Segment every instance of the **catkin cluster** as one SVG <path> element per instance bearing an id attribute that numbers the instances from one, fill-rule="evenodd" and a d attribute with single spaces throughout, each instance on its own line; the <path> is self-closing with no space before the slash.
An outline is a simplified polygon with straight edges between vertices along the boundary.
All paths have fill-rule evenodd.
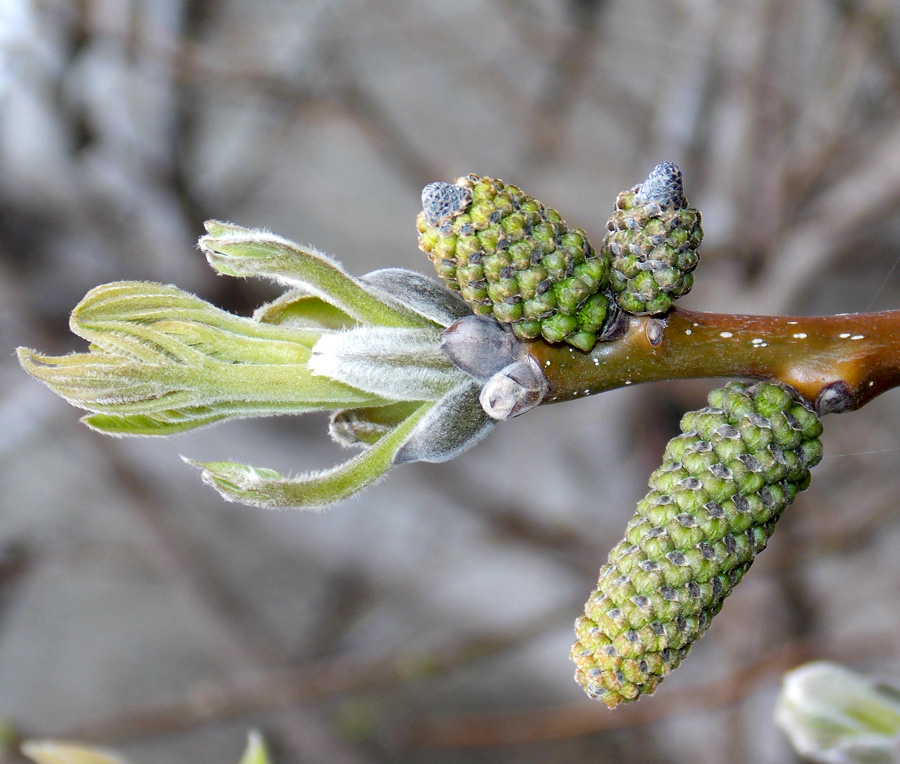
<path id="1" fill-rule="evenodd" d="M 682 433 L 668 443 L 662 466 L 651 475 L 649 493 L 640 501 L 623 539 L 610 553 L 608 562 L 601 569 L 598 584 L 575 625 L 577 641 L 570 654 L 576 665 L 576 679 L 589 695 L 612 707 L 653 692 L 661 680 L 681 662 L 760 551 L 764 549 L 782 511 L 809 485 L 809 469 L 821 459 L 821 425 L 816 414 L 785 385 L 764 382 L 749 386 L 734 382 L 709 394 L 709 407 L 685 414 L 681 422 Z"/>
<path id="2" fill-rule="evenodd" d="M 672 162 L 658 164 L 644 182 L 619 195 L 602 248 L 596 252 L 582 229 L 568 227 L 556 210 L 546 207 L 514 186 L 493 178 L 467 175 L 451 183 L 437 182 L 427 185 L 422 192 L 422 210 L 417 219 L 419 244 L 448 288 L 459 292 L 475 313 L 493 316 L 498 322 L 509 324 L 518 338 L 565 342 L 588 353 L 598 340 L 608 338 L 621 311 L 636 315 L 664 313 L 675 299 L 687 293 L 692 286 L 702 234 L 699 211 L 689 207 L 684 196 L 681 171 Z"/>
<path id="3" fill-rule="evenodd" d="M 627 527 L 625 538 L 611 552 L 582 616 L 576 622 L 576 642 L 570 655 L 576 666 L 576 679 L 589 695 L 612 707 L 651 693 L 701 636 L 769 538 L 781 513 L 809 483 L 809 469 L 821 459 L 821 425 L 816 414 L 791 388 L 771 381 L 751 385 L 732 383 L 709 394 L 709 407 L 684 415 L 681 434 L 668 443 L 662 465 L 649 479 L 650 488 Z M 619 195 L 601 248 L 595 252 L 583 230 L 569 228 L 557 212 L 502 181 L 470 174 L 452 183 L 431 183 L 422 192 L 423 209 L 417 219 L 419 243 L 448 287 L 458 292 L 475 312 L 509 325 L 518 338 L 565 342 L 587 353 L 597 341 L 614 339 L 618 316 L 663 314 L 692 288 L 702 234 L 700 214 L 685 199 L 681 170 L 671 162 L 658 164 L 644 182 Z"/>

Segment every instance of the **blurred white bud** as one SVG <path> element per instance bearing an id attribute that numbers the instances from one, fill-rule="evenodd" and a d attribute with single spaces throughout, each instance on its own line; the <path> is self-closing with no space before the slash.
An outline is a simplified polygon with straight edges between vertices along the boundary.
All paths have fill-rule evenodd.
<path id="1" fill-rule="evenodd" d="M 799 754 L 812 761 L 827 764 L 894 764 L 900 762 L 900 682 L 864 676 L 837 664 L 822 661 L 803 665 L 785 675 L 775 711 L 775 719 Z"/>

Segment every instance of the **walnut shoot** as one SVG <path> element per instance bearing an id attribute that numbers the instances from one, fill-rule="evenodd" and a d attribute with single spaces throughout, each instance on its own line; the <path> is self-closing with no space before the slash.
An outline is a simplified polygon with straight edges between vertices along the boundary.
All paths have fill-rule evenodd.
<path id="1" fill-rule="evenodd" d="M 360 278 L 351 277 L 332 258 L 268 233 L 213 221 L 199 244 L 213 268 L 225 275 L 266 277 L 291 286 L 291 290 L 248 318 L 235 316 L 173 286 L 135 282 L 109 284 L 92 290 L 72 313 L 71 329 L 91 343 L 88 352 L 52 358 L 24 348 L 18 351 L 23 368 L 74 405 L 90 412 L 82 420 L 94 429 L 113 435 L 168 435 L 234 418 L 332 410 L 336 421 L 358 422 L 333 431 L 339 442 L 363 448 L 362 452 L 334 469 L 287 478 L 271 470 L 228 462 L 188 462 L 203 470 L 203 478 L 227 499 L 263 506 L 322 506 L 341 500 L 378 480 L 397 462 L 448 460 L 481 439 L 494 424 L 478 403 L 478 383 L 454 365 L 441 348 L 443 328 L 470 312 L 463 302 L 422 275 L 391 268 Z M 378 428 L 362 434 L 361 421 L 378 421 Z"/>
<path id="2" fill-rule="evenodd" d="M 387 268 L 355 278 L 329 256 L 263 231 L 212 221 L 199 246 L 220 275 L 269 278 L 288 290 L 247 318 L 232 315 L 173 286 L 122 281 L 93 289 L 72 313 L 71 329 L 91 343 L 87 352 L 55 357 L 20 348 L 23 368 L 73 404 L 88 411 L 83 422 L 111 435 L 167 435 L 233 418 L 330 410 L 330 437 L 360 453 L 330 470 L 291 477 L 240 463 L 190 461 L 226 499 L 267 507 L 317 507 L 335 503 L 378 481 L 396 464 L 450 460 L 479 441 L 499 422 L 535 407 L 647 381 L 704 377 L 752 377 L 766 382 L 726 387 L 710 395 L 710 408 L 684 416 L 684 434 L 671 442 L 622 544 L 615 548 L 577 627 L 576 675 L 589 694 L 612 706 L 650 693 L 697 640 L 770 535 L 777 517 L 803 487 L 820 454 L 818 416 L 857 408 L 900 382 L 900 311 L 828 317 L 733 316 L 683 311 L 671 302 L 691 288 L 701 234 L 699 212 L 688 207 L 678 166 L 662 162 L 643 183 L 620 195 L 602 248 L 595 252 L 583 230 L 570 228 L 556 212 L 503 181 L 473 175 L 424 188 L 418 238 L 447 287 L 406 269 Z"/>

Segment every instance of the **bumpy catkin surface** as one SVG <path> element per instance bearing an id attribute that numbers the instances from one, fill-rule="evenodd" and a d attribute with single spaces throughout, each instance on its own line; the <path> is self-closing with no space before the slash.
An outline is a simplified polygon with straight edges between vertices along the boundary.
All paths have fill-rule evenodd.
<path id="1" fill-rule="evenodd" d="M 700 211 L 689 207 L 663 204 L 655 200 L 643 201 L 638 187 L 619 194 L 614 212 L 608 222 L 608 230 L 602 248 L 610 260 L 610 286 L 620 307 L 631 315 L 662 313 L 668 310 L 674 300 L 687 294 L 693 286 L 693 273 L 699 261 L 698 248 L 702 239 Z"/>
<path id="2" fill-rule="evenodd" d="M 628 524 L 624 539 L 610 552 L 609 560 L 601 569 L 598 583 L 575 627 L 577 639 L 570 654 L 576 665 L 576 679 L 590 696 L 612 707 L 653 692 L 661 680 L 684 659 L 692 644 L 702 636 L 716 613 L 768 540 L 781 513 L 809 483 L 809 469 L 821 459 L 821 425 L 817 416 L 784 385 L 766 382 L 750 386 L 734 382 L 709 394 L 709 407 L 685 414 L 681 423 L 682 433 L 668 443 L 662 465 L 650 478 L 650 489 Z"/>
<path id="3" fill-rule="evenodd" d="M 418 215 L 419 247 L 427 254 L 447 287 L 459 292 L 477 314 L 492 315 L 497 321 L 510 324 L 516 335 L 525 340 L 541 337 L 550 342 L 566 342 L 585 351 L 592 349 L 608 315 L 609 297 L 601 292 L 608 286 L 609 268 L 606 256 L 595 251 L 583 230 L 570 228 L 556 211 L 500 180 L 469 174 L 452 183 L 430 183 L 423 192 L 423 212 Z"/>

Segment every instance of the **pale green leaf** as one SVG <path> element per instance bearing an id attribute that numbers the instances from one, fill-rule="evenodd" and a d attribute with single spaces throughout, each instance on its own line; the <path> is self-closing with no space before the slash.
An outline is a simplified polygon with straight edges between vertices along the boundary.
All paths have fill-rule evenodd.
<path id="1" fill-rule="evenodd" d="M 329 425 L 329 433 L 333 440 L 344 446 L 371 446 L 410 415 L 422 404 L 418 401 L 404 401 L 380 407 L 368 407 L 338 410 L 332 416 Z"/>
<path id="2" fill-rule="evenodd" d="M 351 317 L 338 308 L 303 289 L 298 288 L 289 291 L 274 300 L 259 307 L 253 314 L 253 320 L 261 322 L 301 329 L 316 329 L 320 331 L 339 330 L 353 327 L 356 323 Z"/>
<path id="3" fill-rule="evenodd" d="M 72 330 L 92 342 L 90 352 L 51 357 L 21 347 L 18 352 L 22 367 L 72 404 L 103 416 L 86 418 L 88 425 L 111 434 L 167 435 L 228 418 L 292 413 L 359 406 L 383 405 L 389 401 L 326 377 L 313 375 L 308 365 L 312 346 L 324 331 L 263 323 L 227 313 L 175 287 L 141 282 L 120 282 L 97 287 L 72 311 Z"/>
<path id="4" fill-rule="evenodd" d="M 400 302 L 384 294 L 374 295 L 373 291 L 345 272 L 335 260 L 312 248 L 302 246 L 265 231 L 243 228 L 214 221 L 206 224 L 209 235 L 200 238 L 199 245 L 213 268 L 222 274 L 239 277 L 265 277 L 293 287 L 302 287 L 341 310 L 358 322 L 383 326 L 410 327 L 430 326 L 432 322 L 406 307 Z"/>
<path id="5" fill-rule="evenodd" d="M 343 500 L 380 480 L 392 466 L 394 455 L 434 404 L 424 403 L 394 429 L 357 456 L 329 470 L 302 475 L 292 478 L 283 476 L 276 471 L 232 462 L 200 462 L 185 460 L 203 471 L 202 479 L 218 490 L 225 499 L 268 508 L 320 508 Z"/>
<path id="6" fill-rule="evenodd" d="M 370 272 L 359 279 L 369 286 L 377 288 L 429 320 L 446 327 L 463 317 L 472 314 L 472 309 L 457 292 L 452 291 L 420 273 L 400 268 L 387 268 Z"/>
<path id="7" fill-rule="evenodd" d="M 93 288 L 72 312 L 70 323 L 72 331 L 107 352 L 150 363 L 166 360 L 178 363 L 194 363 L 203 356 L 227 363 L 303 363 L 308 359 L 309 351 L 322 334 L 319 330 L 275 326 L 231 314 L 173 286 L 144 282 L 116 282 Z"/>
<path id="8" fill-rule="evenodd" d="M 81 418 L 81 422 L 96 431 L 116 437 L 121 436 L 168 436 L 214 424 L 230 417 L 226 414 L 202 415 L 191 416 L 183 412 L 162 412 L 156 416 L 140 415 L 91 414 Z"/>
<path id="9" fill-rule="evenodd" d="M 126 764 L 125 760 L 107 751 L 95 748 L 90 748 L 75 744 L 50 741 L 27 741 L 21 747 L 22 753 L 38 764 Z"/>
<path id="10" fill-rule="evenodd" d="M 436 327 L 416 330 L 378 327 L 359 327 L 346 331 L 324 335 L 314 347 L 309 365 L 314 374 L 322 375 L 378 396 L 395 400 L 437 400 L 449 390 L 467 381 L 469 377 L 452 364 L 440 347 L 440 332 Z"/>
<path id="11" fill-rule="evenodd" d="M 480 385 L 472 379 L 449 392 L 429 410 L 394 457 L 394 464 L 417 462 L 435 463 L 449 461 L 475 445 L 491 431 L 496 423 L 484 410 L 479 401 Z"/>
<path id="12" fill-rule="evenodd" d="M 225 221 L 212 219 L 204 221 L 204 227 L 210 236 L 216 237 L 232 235 L 237 235 L 245 233 L 250 230 L 245 227 Z"/>
<path id="13" fill-rule="evenodd" d="M 165 422 L 222 415 L 229 417 L 261 416 L 384 404 L 388 401 L 326 377 L 313 375 L 307 364 L 228 364 L 205 358 L 193 365 L 140 363 L 121 357 L 90 353 L 55 357 L 43 356 L 29 349 L 19 348 L 18 355 L 23 368 L 75 406 L 94 412 L 130 415 L 140 414 Z"/>

